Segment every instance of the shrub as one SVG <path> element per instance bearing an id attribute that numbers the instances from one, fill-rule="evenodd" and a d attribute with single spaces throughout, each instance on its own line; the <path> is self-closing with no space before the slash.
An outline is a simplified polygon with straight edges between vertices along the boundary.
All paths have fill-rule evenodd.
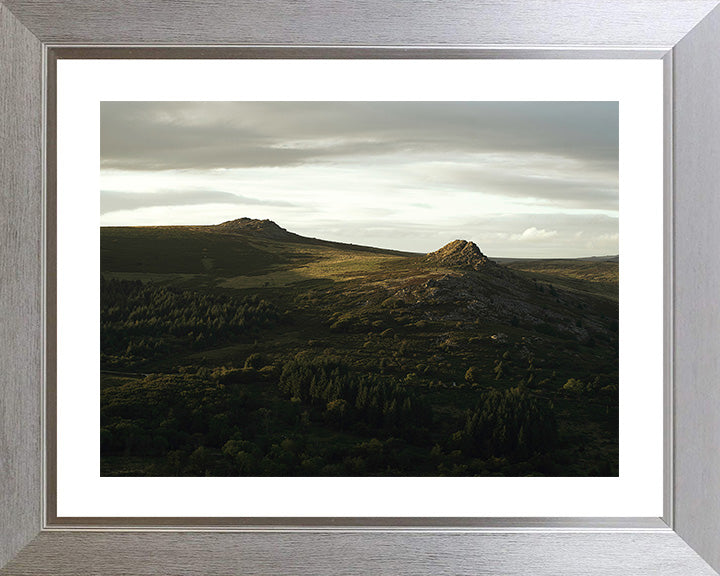
<path id="1" fill-rule="evenodd" d="M 256 370 L 260 368 L 264 365 L 264 360 L 263 356 L 259 353 L 251 353 L 247 358 L 244 364 L 244 368 L 249 369 L 254 369 Z"/>
<path id="2" fill-rule="evenodd" d="M 563 389 L 569 392 L 576 393 L 580 393 L 585 391 L 586 387 L 584 383 L 580 380 L 574 378 L 571 378 L 563 385 Z"/>
<path id="3" fill-rule="evenodd" d="M 464 377 L 467 382 L 471 384 L 476 384 L 479 382 L 481 371 L 477 366 L 472 366 L 467 369 Z"/>

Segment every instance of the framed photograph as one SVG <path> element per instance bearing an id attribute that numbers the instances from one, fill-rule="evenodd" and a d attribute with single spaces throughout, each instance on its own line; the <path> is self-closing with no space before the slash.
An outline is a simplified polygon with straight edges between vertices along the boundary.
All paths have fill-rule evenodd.
<path id="1" fill-rule="evenodd" d="M 81 3 L 42 7 L 15 1 L 0 4 L 3 46 L 3 140 L 10 143 L 3 167 L 5 313 L 2 459 L 2 573 L 273 572 L 444 572 L 522 573 L 532 564 L 541 573 L 576 572 L 713 574 L 718 565 L 720 463 L 717 457 L 715 302 L 714 150 L 720 113 L 712 96 L 720 80 L 713 54 L 720 22 L 715 2 L 629 3 L 607 7 L 538 5 L 502 26 L 492 24 L 500 6 L 470 5 L 448 8 L 402 5 L 426 23 L 423 37 L 379 6 L 359 16 L 364 22 L 321 32 L 355 13 L 349 5 L 296 18 L 285 10 L 268 25 L 269 6 L 228 7 L 221 2 L 176 11 L 170 29 L 154 30 L 169 7 L 150 3 L 153 17 L 129 4 L 123 13 L 91 11 Z M 527 28 L 542 11 L 545 27 Z"/>

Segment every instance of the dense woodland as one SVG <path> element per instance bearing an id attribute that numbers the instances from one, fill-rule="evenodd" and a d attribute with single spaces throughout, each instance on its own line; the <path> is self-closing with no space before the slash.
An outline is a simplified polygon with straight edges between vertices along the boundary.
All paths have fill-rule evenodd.
<path id="1" fill-rule="evenodd" d="M 256 296 L 240 298 L 229 296 L 220 297 L 207 294 L 153 287 L 138 280 L 106 280 L 101 276 L 101 359 L 104 366 L 127 368 L 149 361 L 161 354 L 177 350 L 198 349 L 228 341 L 233 338 L 252 333 L 261 327 L 276 324 L 280 318 L 278 310 L 274 305 Z"/>

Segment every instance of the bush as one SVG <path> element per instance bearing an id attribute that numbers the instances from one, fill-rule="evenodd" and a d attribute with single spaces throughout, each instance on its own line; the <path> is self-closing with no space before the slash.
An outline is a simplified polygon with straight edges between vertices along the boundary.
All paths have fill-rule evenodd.
<path id="1" fill-rule="evenodd" d="M 479 381 L 481 374 L 481 370 L 476 366 L 472 366 L 467 369 L 464 377 L 466 381 L 471 384 L 475 384 L 479 383 Z"/>
<path id="2" fill-rule="evenodd" d="M 581 393 L 585 391 L 586 387 L 584 383 L 580 380 L 574 378 L 570 378 L 563 386 L 563 390 L 574 393 Z"/>
<path id="3" fill-rule="evenodd" d="M 356 323 L 355 319 L 350 317 L 342 317 L 336 321 L 330 326 L 330 330 L 336 332 L 348 332 L 352 331 L 355 327 Z"/>
<path id="4" fill-rule="evenodd" d="M 263 356 L 259 353 L 253 353 L 249 356 L 248 356 L 244 364 L 244 368 L 249 369 L 253 369 L 257 370 L 261 368 L 264 364 L 264 360 Z"/>

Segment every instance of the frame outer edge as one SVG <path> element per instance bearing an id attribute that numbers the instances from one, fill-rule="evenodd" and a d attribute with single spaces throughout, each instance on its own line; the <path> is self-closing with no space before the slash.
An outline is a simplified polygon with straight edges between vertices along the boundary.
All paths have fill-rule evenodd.
<path id="1" fill-rule="evenodd" d="M 675 196 L 675 338 L 675 478 L 674 503 L 676 532 L 718 571 L 720 565 L 720 340 L 717 333 L 720 328 L 720 194 L 717 189 L 720 178 L 720 41 L 720 7 L 716 9 L 673 49 L 674 74 Z"/>
<path id="2" fill-rule="evenodd" d="M 326 44 L 404 46 L 424 44 L 467 45 L 588 47 L 617 46 L 671 48 L 716 5 L 716 0 L 564 0 L 560 3 L 537 0 L 397 0 L 390 2 L 382 0 L 306 0 L 302 2 L 243 0 L 172 0 L 3 0 L 25 25 L 45 43 L 107 43 L 140 44 L 168 43 L 321 45 Z"/>
<path id="3" fill-rule="evenodd" d="M 0 310 L 0 433 L 0 567 L 5 564 L 41 530 L 41 432 L 42 328 L 41 283 L 42 182 L 42 44 L 10 12 L 4 4 L 0 3 Z"/>
<path id="4" fill-rule="evenodd" d="M 76 576 L 80 574 L 102 574 L 106 576 L 122 576 L 158 574 L 224 576 L 231 574 L 285 574 L 289 576 L 321 576 L 379 574 L 402 576 L 469 574 L 492 576 L 530 574 L 537 576 L 575 575 L 580 576 L 717 576 L 715 572 L 672 531 L 651 534 L 611 532 L 595 533 L 455 533 L 451 534 L 425 533 L 238 533 L 76 532 L 61 531 L 42 533 L 22 551 L 0 576 Z"/>
<path id="5" fill-rule="evenodd" d="M 31 385 L 22 390 L 20 384 L 36 381 L 41 360 L 39 334 L 40 298 L 37 293 L 40 282 L 30 281 L 41 274 L 35 255 L 40 254 L 39 240 L 42 232 L 36 195 L 42 170 L 40 129 L 42 124 L 38 96 L 42 92 L 40 78 L 42 45 L 14 16 L 0 0 L 0 78 L 11 78 L 15 81 L 0 83 L 0 141 L 4 146 L 0 158 L 0 295 L 0 310 L 5 315 L 0 326 L 0 365 L 4 366 L 0 378 L 3 402 L 8 398 L 29 417 L 17 435 L 5 415 L 12 413 L 8 402 L 0 405 L 0 457 L 12 463 L 8 482 L 6 469 L 0 468 L 0 567 L 40 529 L 40 477 L 38 463 L 40 459 L 39 398 Z M 707 510 L 698 521 L 684 505 L 686 485 L 673 500 L 678 509 L 678 533 L 717 567 L 718 563 L 707 553 L 717 547 L 718 521 L 707 529 Z M 673 50 L 690 74 L 701 75 L 706 66 L 717 63 L 717 42 L 704 22 Z M 716 142 L 708 132 L 709 127 L 720 125 L 705 121 L 705 129 L 698 132 L 708 141 Z M 707 356 L 697 351 L 692 357 L 699 362 L 716 360 L 718 356 Z M 54 539 L 52 532 L 38 537 L 35 542 L 47 542 Z M 688 320 L 683 320 L 683 327 L 676 329 L 680 337 L 685 339 Z M 705 209 L 718 206 L 714 203 L 707 206 L 695 206 L 696 212 L 713 212 Z M 713 19 L 716 39 L 718 14 L 717 9 L 707 20 Z M 717 68 L 713 67 L 715 92 L 719 93 Z M 683 406 L 685 388 L 678 393 L 677 406 Z M 680 462 L 674 478 L 685 480 Z M 700 542 L 703 530 L 709 533 L 710 542 Z M 676 179 L 683 185 L 690 176 L 687 172 Z M 681 249 L 688 250 L 689 240 L 678 240 Z M 715 432 L 716 417 L 704 431 Z M 35 486 L 38 493 L 29 498 L 18 491 L 33 492 Z M 709 194 L 710 179 L 706 178 L 703 193 Z M 20 398 L 6 394 L 6 390 L 20 391 Z M 711 449 L 717 449 L 718 435 L 712 437 Z M 682 435 L 685 421 L 678 418 L 678 429 Z M 684 111 L 683 104 L 675 103 L 673 111 Z M 705 160 L 716 150 L 714 146 L 704 154 Z M 685 125 L 682 137 L 692 139 Z M 710 487 L 717 495 L 720 481 Z M 712 115 L 716 114 L 718 103 L 713 101 Z M 687 301 L 679 298 L 679 312 Z M 706 487 L 697 497 L 709 495 Z M 718 234 L 712 227 L 703 232 Z M 683 266 L 697 265 L 697 261 L 690 261 Z M 701 291 L 702 287 L 694 286 L 688 289 Z M 704 52 L 697 49 L 705 41 Z M 6 365 L 15 371 L 5 373 Z M 708 343 L 704 341 L 702 350 L 707 350 Z M 39 456 L 33 459 L 27 456 L 35 453 Z M 10 268 L 20 261 L 21 267 Z M 717 245 L 703 246 L 713 250 Z M 719 468 L 714 467 L 715 479 Z M 709 410 L 718 405 L 710 403 Z M 698 61 L 691 61 L 694 53 Z M 708 472 L 699 468 L 695 472 Z"/>

